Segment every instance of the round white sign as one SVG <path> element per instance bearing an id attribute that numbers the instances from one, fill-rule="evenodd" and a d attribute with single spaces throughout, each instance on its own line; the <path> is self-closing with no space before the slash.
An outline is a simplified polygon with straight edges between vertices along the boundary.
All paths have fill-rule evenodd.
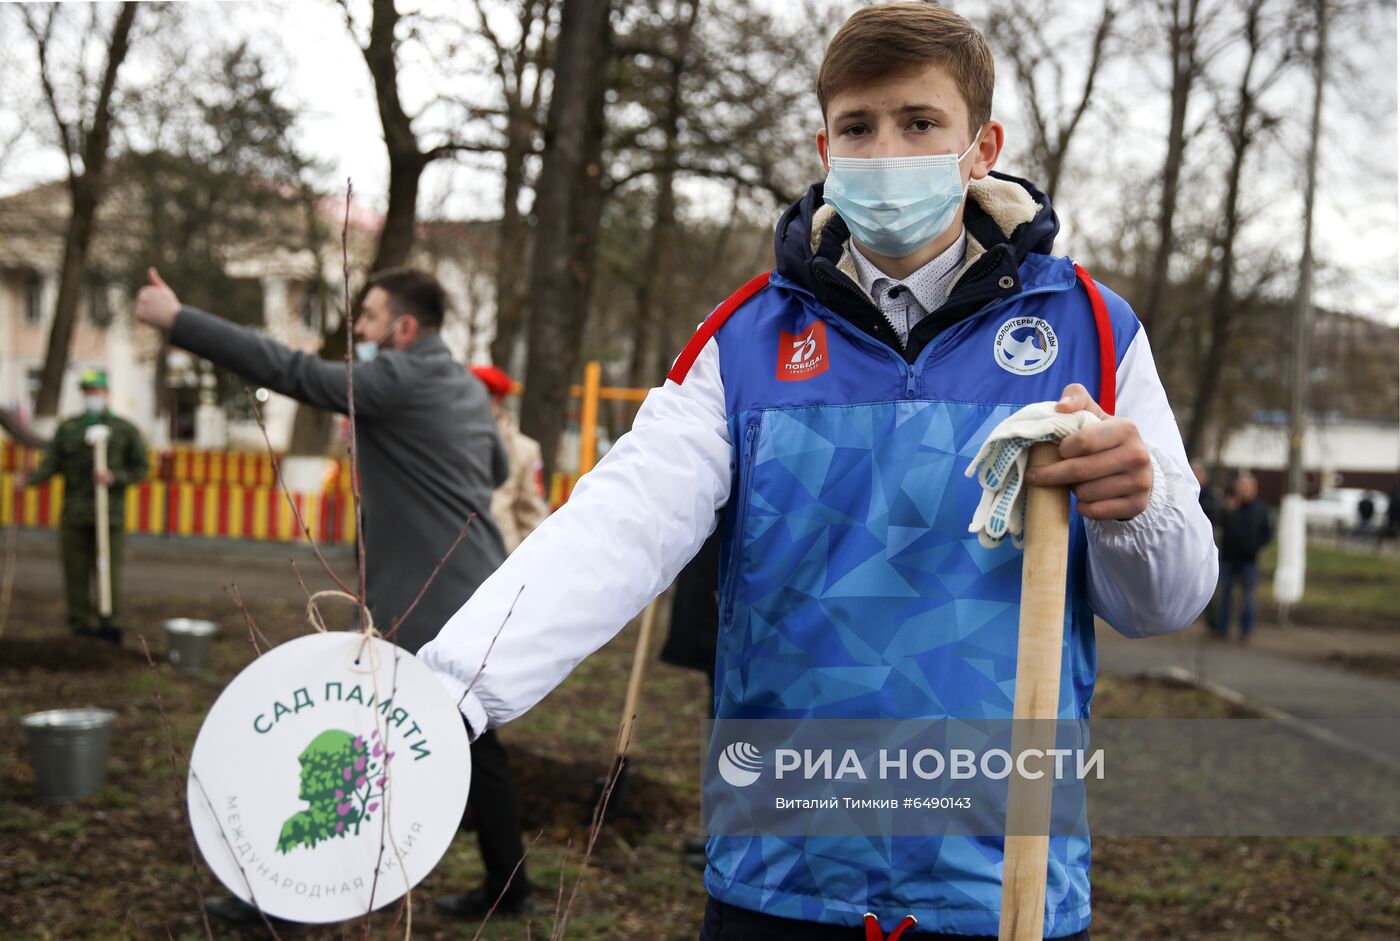
<path id="1" fill-rule="evenodd" d="M 396 901 L 433 869 L 452 841 L 462 818 L 471 775 L 468 741 L 461 714 L 431 672 L 412 655 L 393 644 L 357 633 L 327 632 L 300 637 L 268 651 L 243 670 L 220 695 L 203 723 L 191 756 L 188 801 L 194 835 L 206 862 L 228 890 L 271 915 L 300 922 L 327 923 L 353 918 Z"/>

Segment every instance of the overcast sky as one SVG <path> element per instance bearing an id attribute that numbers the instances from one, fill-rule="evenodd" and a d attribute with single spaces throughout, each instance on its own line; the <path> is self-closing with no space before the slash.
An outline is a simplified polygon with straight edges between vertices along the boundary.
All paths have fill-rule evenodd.
<path id="1" fill-rule="evenodd" d="M 1317 253 L 1336 274 L 1319 289 L 1318 302 L 1400 323 L 1400 188 L 1397 184 L 1396 99 L 1396 20 L 1394 7 L 1376 3 L 1352 35 L 1341 37 L 1342 54 L 1357 66 L 1357 86 L 1330 90 L 1318 207 Z M 334 190 L 353 177 L 357 198 L 382 207 L 388 168 L 368 73 L 337 6 L 322 0 L 294 0 L 282 2 L 189 3 L 185 13 L 210 45 L 243 35 L 271 56 L 287 101 L 301 107 L 304 148 L 331 167 L 322 184 Z M 1161 159 L 1166 97 L 1152 89 L 1161 79 L 1152 65 L 1126 62 L 1114 77 L 1114 102 L 1084 127 L 1072 156 L 1081 173 L 1057 198 L 1071 245 L 1078 227 L 1091 227 L 1104 198 L 1124 199 L 1121 188 L 1095 186 L 1095 173 L 1149 172 Z M 500 175 L 485 169 L 437 164 L 425 173 L 419 213 L 445 212 L 458 217 L 489 217 L 499 213 Z M 1256 201 L 1254 231 L 1279 242 L 1279 251 L 1296 258 L 1301 237 L 1302 177 L 1298 161 L 1285 159 L 1277 166 L 1261 166 L 1256 172 L 1270 174 L 1265 199 Z M 0 195 L 62 174 L 62 157 L 31 138 L 15 150 L 0 169 Z M 999 168 L 1016 173 L 1020 113 L 1014 83 L 1002 65 L 994 115 L 1008 124 L 1008 145 Z M 13 32 L 13 19 L 3 37 L 9 49 L 0 60 L 0 87 L 30 67 L 28 43 Z M 1310 90 L 1301 86 L 1280 88 L 1289 120 L 1302 129 L 1310 102 Z M 437 80 L 419 68 L 403 76 L 403 96 L 409 103 L 425 101 Z M 13 122 L 13 94 L 0 99 L 0 141 Z M 132 55 L 133 77 L 163 64 Z M 1214 200 L 1209 190 L 1188 185 L 1184 201 Z M 957 7 L 975 18 L 981 4 L 967 1 Z M 1217 155 L 1204 151 L 1194 155 L 1198 169 Z M 1143 212 L 1153 211 L 1152 193 L 1143 193 Z M 812 178 L 820 176 L 820 164 L 812 153 Z M 476 89 L 479 100 L 489 101 L 489 89 Z M 812 100 L 813 131 L 821 118 Z M 466 3 L 446 7 L 465 15 Z M 1301 146 L 1294 136 L 1285 145 Z"/>

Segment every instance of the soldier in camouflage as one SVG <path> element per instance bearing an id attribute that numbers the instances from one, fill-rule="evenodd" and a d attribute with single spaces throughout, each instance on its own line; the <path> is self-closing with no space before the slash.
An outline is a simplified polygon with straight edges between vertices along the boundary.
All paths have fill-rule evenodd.
<path id="1" fill-rule="evenodd" d="M 65 483 L 59 532 L 65 586 L 68 628 L 77 635 L 90 636 L 120 644 L 120 630 L 93 626 L 97 616 L 92 593 L 97 564 L 96 520 L 96 484 L 103 481 L 109 488 L 110 562 L 113 620 L 118 612 L 125 511 L 124 488 L 145 478 L 148 468 L 146 445 L 135 426 L 109 412 L 107 377 L 102 370 L 85 370 L 80 379 L 84 404 L 84 414 L 65 420 L 57 429 L 37 470 L 20 484 L 37 485 L 61 474 Z M 94 424 L 107 424 L 112 431 L 108 444 L 108 470 L 101 480 L 95 466 L 93 447 L 85 440 L 86 430 Z"/>

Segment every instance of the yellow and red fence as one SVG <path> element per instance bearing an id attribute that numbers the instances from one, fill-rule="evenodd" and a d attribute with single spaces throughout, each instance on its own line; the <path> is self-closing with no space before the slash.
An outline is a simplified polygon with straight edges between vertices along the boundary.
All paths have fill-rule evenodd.
<path id="1" fill-rule="evenodd" d="M 237 484 L 204 484 L 147 480 L 127 488 L 124 511 L 126 532 L 159 535 L 293 542 L 303 537 L 286 495 L 274 486 L 245 487 Z M 0 474 L 0 524 L 34 528 L 56 527 L 62 515 L 63 487 L 60 477 L 21 491 L 14 486 L 14 474 Z M 317 542 L 329 544 L 354 542 L 353 502 L 347 492 L 337 488 L 318 493 L 293 493 L 290 497 Z"/>
<path id="2" fill-rule="evenodd" d="M 125 490 L 125 530 L 133 533 L 292 542 L 304 538 L 285 494 L 278 489 L 272 457 L 266 453 L 218 451 L 178 447 L 167 451 L 151 450 L 147 478 Z M 14 485 L 16 471 L 36 469 L 42 453 L 7 440 L 0 444 L 0 524 L 34 528 L 57 527 L 62 512 L 63 486 L 61 477 L 20 491 Z M 354 519 L 348 462 L 342 458 L 327 478 L 327 487 L 320 493 L 293 493 L 291 498 L 317 542 L 347 543 L 354 542 Z"/>
<path id="3" fill-rule="evenodd" d="M 296 517 L 277 484 L 273 457 L 265 452 L 236 452 L 179 447 L 149 451 L 147 479 L 126 489 L 124 513 L 127 533 L 292 542 L 303 539 Z M 43 453 L 8 440 L 0 441 L 0 524 L 49 529 L 59 524 L 64 496 L 61 477 L 20 491 L 14 484 L 16 473 L 36 469 Z M 342 458 L 330 465 L 322 492 L 292 493 L 298 511 L 318 543 L 354 543 L 355 535 L 349 460 Z M 598 402 L 611 400 L 641 402 L 647 390 L 601 386 L 601 365 L 593 361 L 585 365 L 584 384 L 570 387 L 571 396 L 581 398 L 579 474 L 553 473 L 546 498 L 552 511 L 567 500 L 579 476 L 592 468 L 596 457 Z"/>

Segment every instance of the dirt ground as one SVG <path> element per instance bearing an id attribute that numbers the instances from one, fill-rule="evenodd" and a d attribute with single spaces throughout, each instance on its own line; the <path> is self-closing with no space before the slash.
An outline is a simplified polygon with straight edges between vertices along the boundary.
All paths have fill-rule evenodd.
<path id="1" fill-rule="evenodd" d="M 62 637 L 60 602 L 54 592 L 19 587 L 0 659 L 0 939 L 204 938 L 198 898 L 217 890 L 202 863 L 193 863 L 183 810 L 184 776 L 177 757 L 191 745 L 203 714 L 225 682 L 254 657 L 244 619 L 228 598 L 133 597 L 122 620 L 150 640 L 158 666 L 150 669 L 133 632 L 121 650 Z M 1198 839 L 1120 838 L 1095 841 L 1093 936 L 1110 941 L 1393 940 L 1400 936 L 1400 839 Z M 679 846 L 699 825 L 699 738 L 706 697 L 702 675 L 659 664 L 650 672 L 625 799 L 616 820 L 605 827 L 570 914 L 567 937 L 579 939 L 694 939 L 705 899 L 698 873 L 680 865 Z M 492 939 L 548 938 L 562 877 L 565 897 L 573 888 L 594 781 L 606 771 L 636 634 L 632 626 L 587 662 L 535 711 L 502 731 L 520 781 L 527 838 L 535 840 L 528 864 L 542 904 L 531 920 L 494 918 L 479 936 Z M 34 710 L 79 705 L 101 705 L 119 712 L 107 786 L 77 805 L 46 805 L 36 802 L 19 717 Z M 1104 678 L 1095 704 L 1098 716 L 1222 716 L 1232 708 L 1197 691 Z M 473 837 L 464 832 L 435 872 L 414 893 L 414 936 L 426 939 L 471 939 L 479 927 L 446 921 L 431 910 L 431 896 L 472 887 L 482 875 Z M 208 617 L 221 625 L 209 676 L 176 675 L 160 658 L 163 644 L 154 626 L 168 616 Z M 304 632 L 303 607 L 292 597 L 252 597 L 248 605 L 260 629 L 276 642 Z M 305 938 L 361 938 L 358 924 L 318 929 Z M 389 915 L 375 918 L 372 937 L 392 937 Z M 172 726 L 175 763 L 156 700 L 157 692 Z M 237 936 L 216 926 L 215 937 Z"/>

